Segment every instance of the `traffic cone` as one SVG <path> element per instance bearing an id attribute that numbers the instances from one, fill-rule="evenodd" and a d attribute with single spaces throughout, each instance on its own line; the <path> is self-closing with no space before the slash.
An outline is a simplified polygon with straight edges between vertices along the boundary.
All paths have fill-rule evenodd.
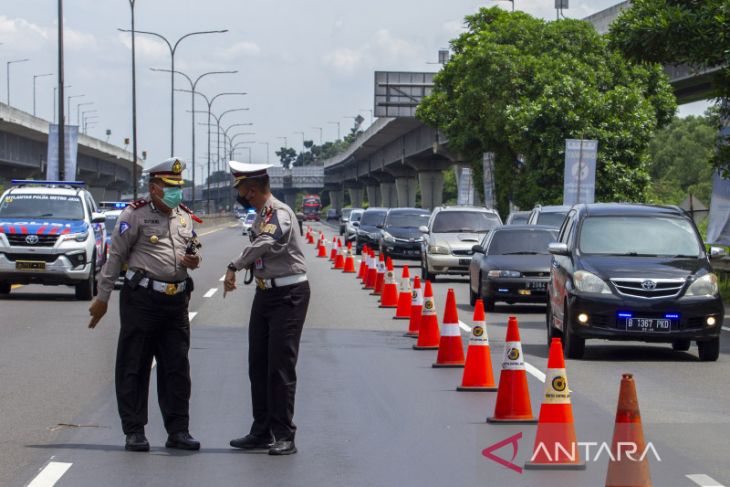
<path id="1" fill-rule="evenodd" d="M 344 269 L 345 259 L 345 255 L 341 241 L 338 238 L 337 253 L 333 269 L 340 270 Z"/>
<path id="2" fill-rule="evenodd" d="M 634 379 L 631 374 L 623 374 L 621 382 L 611 450 L 612 454 L 609 462 L 605 486 L 610 487 L 628 486 L 645 487 L 652 487 L 649 465 L 645 455 L 646 447 Z M 636 451 L 634 455 L 629 455 L 627 451 Z"/>
<path id="3" fill-rule="evenodd" d="M 343 273 L 355 273 L 354 257 L 352 251 L 352 245 L 350 241 L 347 244 L 346 256 L 343 271 Z"/>
<path id="4" fill-rule="evenodd" d="M 363 279 L 363 277 L 367 271 L 367 256 L 363 251 L 362 256 L 360 262 L 357 278 L 361 280 Z"/>
<path id="5" fill-rule="evenodd" d="M 387 262 L 387 266 L 383 281 L 383 289 L 380 302 L 380 308 L 396 308 L 398 304 L 398 292 L 392 260 L 389 258 Z"/>
<path id="6" fill-rule="evenodd" d="M 314 244 L 314 241 L 311 228 L 309 228 L 307 234 L 307 242 L 310 244 Z"/>
<path id="7" fill-rule="evenodd" d="M 325 258 L 327 257 L 327 253 L 325 241 L 324 236 L 321 236 L 319 242 L 317 258 Z"/>
<path id="8" fill-rule="evenodd" d="M 439 348 L 440 336 L 439 325 L 432 288 L 430 281 L 425 280 L 424 302 L 417 343 L 413 347 L 414 350 L 434 350 Z"/>
<path id="9" fill-rule="evenodd" d="M 496 391 L 497 387 L 494 380 L 491 358 L 491 354 L 486 324 L 483 301 L 479 298 L 475 304 L 475 308 L 473 317 L 474 325 L 472 328 L 471 335 L 467 351 L 466 361 L 461 385 L 457 387 L 457 391 Z"/>
<path id="10" fill-rule="evenodd" d="M 423 305 L 423 294 L 419 276 L 414 276 L 414 283 L 412 293 L 411 308 L 411 312 L 409 324 L 409 328 L 405 336 L 414 338 L 418 337 L 420 327 Z"/>
<path id="11" fill-rule="evenodd" d="M 370 290 L 374 290 L 376 282 L 377 276 L 377 263 L 374 250 L 370 250 L 370 264 L 368 268 L 368 272 L 365 284 L 363 289 Z"/>
<path id="12" fill-rule="evenodd" d="M 370 251 L 368 246 L 364 245 L 361 253 L 362 259 L 361 263 L 362 271 L 362 275 L 357 276 L 361 279 L 361 283 L 364 287 L 366 281 L 368 272 L 370 267 Z"/>
<path id="13" fill-rule="evenodd" d="M 409 269 L 406 264 L 403 269 L 400 285 L 400 289 L 396 314 L 393 319 L 402 320 L 410 319 L 411 307 L 411 302 L 412 298 L 411 293 L 411 289 Z"/>
<path id="14" fill-rule="evenodd" d="M 433 365 L 434 368 L 454 368 L 463 367 L 465 363 L 464 354 L 454 290 L 449 288 L 447 296 L 443 319 L 441 327 L 439 349 L 436 362 Z"/>
<path id="15" fill-rule="evenodd" d="M 581 461 L 575 432 L 571 401 L 561 341 L 559 338 L 553 338 L 550 347 L 544 393 L 544 398 L 541 405 L 532 459 L 524 465 L 526 469 L 575 470 L 585 469 L 585 462 Z"/>
<path id="16" fill-rule="evenodd" d="M 337 238 L 333 236 L 329 260 L 333 262 L 336 260 L 337 252 Z"/>
<path id="17" fill-rule="evenodd" d="M 508 320 L 508 327 L 505 340 L 505 346 L 494 416 L 487 418 L 488 423 L 534 423 L 538 421 L 533 417 L 520 338 L 517 318 L 512 316 Z"/>
<path id="18" fill-rule="evenodd" d="M 383 291 L 384 285 L 384 278 L 386 270 L 386 263 L 384 260 L 383 254 L 380 254 L 378 262 L 376 268 L 376 281 L 375 285 L 374 290 L 370 295 L 381 295 Z M 390 260 L 390 257 L 387 258 Z"/>

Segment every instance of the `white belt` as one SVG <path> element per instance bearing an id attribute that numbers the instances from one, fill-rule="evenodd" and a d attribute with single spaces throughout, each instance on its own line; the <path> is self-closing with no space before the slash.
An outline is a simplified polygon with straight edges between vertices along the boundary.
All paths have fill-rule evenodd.
<path id="1" fill-rule="evenodd" d="M 257 286 L 260 289 L 268 289 L 284 287 L 308 281 L 307 274 L 298 274 L 289 276 L 271 279 L 256 278 Z"/>
<path id="2" fill-rule="evenodd" d="M 145 277 L 140 280 L 138 284 L 143 288 L 151 288 L 156 291 L 168 295 L 175 295 L 185 291 L 187 282 L 183 281 L 179 283 L 170 283 L 158 281 Z M 129 270 L 125 274 L 126 280 L 130 280 L 135 276 L 135 271 Z"/>

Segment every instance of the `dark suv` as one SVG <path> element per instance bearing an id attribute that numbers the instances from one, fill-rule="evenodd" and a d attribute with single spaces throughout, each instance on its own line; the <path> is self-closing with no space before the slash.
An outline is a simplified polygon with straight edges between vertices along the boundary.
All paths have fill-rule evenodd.
<path id="1" fill-rule="evenodd" d="M 553 256 L 548 294 L 547 327 L 549 343 L 553 337 L 563 337 L 566 355 L 571 358 L 582 358 L 585 348 L 585 340 L 590 338 L 672 343 L 674 350 L 687 351 L 692 340 L 697 342 L 700 360 L 713 361 L 719 357 L 719 343 L 724 314 L 724 309 L 717 282 L 700 236 L 692 220 L 680 208 L 631 204 L 586 204 L 575 206 L 568 214 L 561 228 L 558 242 L 550 244 L 550 252 Z"/>

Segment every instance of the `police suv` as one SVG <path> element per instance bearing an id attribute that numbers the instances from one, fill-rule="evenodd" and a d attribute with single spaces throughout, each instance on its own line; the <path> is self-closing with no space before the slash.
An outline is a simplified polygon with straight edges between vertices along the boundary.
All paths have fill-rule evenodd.
<path id="1" fill-rule="evenodd" d="M 91 300 L 96 293 L 96 274 L 101 270 L 106 258 L 106 241 L 105 216 L 100 213 L 92 196 L 82 182 L 61 182 L 12 180 L 13 186 L 0 196 L 0 295 L 10 293 L 13 284 L 70 285 L 75 287 L 75 298 L 82 300 Z"/>

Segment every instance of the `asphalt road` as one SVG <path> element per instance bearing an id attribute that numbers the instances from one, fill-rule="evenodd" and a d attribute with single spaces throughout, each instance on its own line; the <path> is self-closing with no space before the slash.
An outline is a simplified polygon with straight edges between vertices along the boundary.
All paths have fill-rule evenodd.
<path id="1" fill-rule="evenodd" d="M 237 228 L 225 228 L 204 236 L 204 266 L 195 272 L 196 290 L 190 304 L 192 323 L 192 376 L 191 431 L 204 445 L 199 453 L 184 453 L 164 449 L 165 437 L 152 383 L 148 437 L 153 445 L 150 454 L 125 453 L 113 390 L 114 356 L 119 325 L 116 292 L 112 299 L 109 313 L 95 331 L 87 330 L 88 303 L 74 301 L 71 288 L 24 286 L 0 301 L 0 486 L 225 486 L 332 486 L 448 485 L 481 486 L 583 486 L 604 484 L 608 459 L 593 447 L 585 472 L 512 471 L 482 456 L 483 449 L 522 432 L 515 464 L 521 467 L 531 456 L 535 426 L 488 425 L 484 419 L 493 413 L 496 393 L 461 393 L 454 390 L 461 380 L 461 369 L 432 369 L 435 353 L 412 351 L 413 340 L 402 336 L 408 322 L 392 320 L 393 310 L 382 310 L 351 276 L 330 270 L 326 259 L 315 259 L 314 246 L 307 246 L 312 299 L 301 346 L 296 417 L 299 454 L 282 458 L 247 454 L 228 448 L 228 441 L 247 432 L 251 420 L 246 361 L 248 312 L 255 288 L 245 287 L 223 299 L 221 278 L 226 265 L 246 241 Z M 636 380 L 646 440 L 652 442 L 661 460 L 649 455 L 655 486 L 730 485 L 730 466 L 728 462 L 730 346 L 725 332 L 722 353 L 718 363 L 699 363 L 694 346 L 688 353 L 673 352 L 669 346 L 628 343 L 589 342 L 585 360 L 566 363 L 579 442 L 611 442 L 621 373 L 632 372 Z M 525 358 L 531 366 L 528 376 L 533 412 L 539 412 L 547 357 L 543 306 L 500 307 L 487 317 L 493 360 L 497 376 L 508 316 L 519 318 Z M 448 288 L 455 288 L 461 321 L 471 323 L 467 279 L 439 279 L 434 287 L 440 316 Z M 511 446 L 495 452 L 510 461 Z M 410 264 L 418 274 L 418 262 L 397 262 Z"/>

